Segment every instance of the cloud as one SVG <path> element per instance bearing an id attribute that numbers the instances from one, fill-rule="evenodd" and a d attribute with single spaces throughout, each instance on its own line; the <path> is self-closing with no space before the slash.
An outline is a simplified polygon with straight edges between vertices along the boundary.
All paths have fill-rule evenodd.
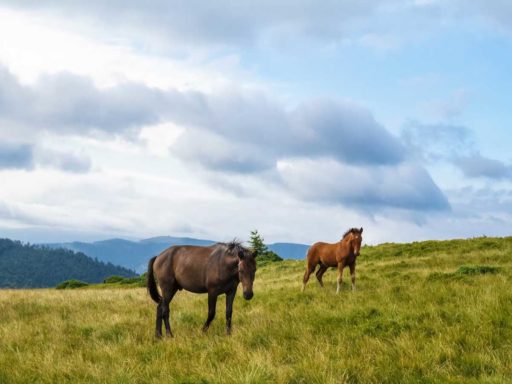
<path id="1" fill-rule="evenodd" d="M 430 100 L 422 105 L 428 115 L 440 120 L 449 120 L 461 116 L 467 107 L 469 102 L 470 92 L 466 90 L 462 89 L 453 93 L 453 94 L 446 98 Z"/>
<path id="2" fill-rule="evenodd" d="M 0 143 L 0 169 L 29 169 L 33 167 L 34 163 L 33 154 L 31 145 L 26 144 L 12 143 Z"/>
<path id="3" fill-rule="evenodd" d="M 329 100 L 314 100 L 299 105 L 291 115 L 291 132 L 296 132 L 298 139 L 294 142 L 294 137 L 290 137 L 287 141 L 292 141 L 292 155 L 299 154 L 322 156 L 328 155 L 350 164 L 397 164 L 404 159 L 405 149 L 400 142 L 383 127 L 377 123 L 369 111 L 351 103 Z"/>
<path id="4" fill-rule="evenodd" d="M 65 73 L 43 76 L 34 86 L 25 86 L 19 83 L 15 76 L 0 66 L 0 117 L 5 123 L 14 122 L 18 125 L 23 124 L 27 126 L 37 127 L 32 130 L 39 130 L 44 129 L 62 133 L 74 133 L 89 134 L 100 131 L 115 133 L 126 133 L 143 125 L 153 123 L 158 120 L 157 108 L 161 105 L 162 93 L 142 85 L 129 83 L 106 89 L 97 89 L 89 78 Z"/>
<path id="5" fill-rule="evenodd" d="M 507 179 L 512 177 L 512 167 L 499 160 L 486 157 L 480 154 L 476 144 L 472 130 L 464 126 L 460 126 L 447 124 L 424 124 L 414 121 L 409 121 L 402 130 L 401 134 L 401 138 L 405 145 L 409 148 L 409 152 L 413 153 L 423 161 L 430 162 L 442 161 L 452 164 L 461 170 L 464 176 L 471 178 Z"/>
<path id="6" fill-rule="evenodd" d="M 258 3 L 244 0 L 235 3 L 225 0 L 209 4 L 199 0 L 189 1 L 169 1 L 159 0 L 152 2 L 150 6 L 137 1 L 72 1 L 63 3 L 59 1 L 51 0 L 43 3 L 36 1 L 26 1 L 19 3 L 8 3 L 11 7 L 48 14 L 63 16 L 72 22 L 85 21 L 101 30 L 108 28 L 139 42 L 141 38 L 157 40 L 151 44 L 165 44 L 163 39 L 175 43 L 201 45 L 209 44 L 228 45 L 250 45 L 263 35 L 275 33 L 314 37 L 321 39 L 339 39 L 347 28 L 353 21 L 373 13 L 381 6 L 375 2 L 366 0 L 356 2 L 348 1 L 324 2 L 320 7 L 316 1 L 310 0 L 275 2 L 266 0 Z M 396 4 L 397 0 L 384 2 Z"/>
<path id="7" fill-rule="evenodd" d="M 402 129 L 401 134 L 402 142 L 409 148 L 409 152 L 419 156 L 422 160 L 429 161 L 448 161 L 452 162 L 456 158 L 466 154 L 474 150 L 475 144 L 472 130 L 464 126 L 441 123 L 433 124 L 425 124 L 413 120 L 406 123 Z"/>
<path id="8" fill-rule="evenodd" d="M 170 122 L 186 128 L 173 147 L 173 153 L 189 161 L 196 160 L 205 166 L 220 169 L 246 171 L 274 167 L 277 160 L 284 157 L 303 156 L 330 156 L 346 163 L 369 164 L 396 164 L 403 160 L 404 148 L 397 139 L 377 123 L 369 111 L 352 103 L 332 100 L 309 100 L 289 111 L 277 102 L 269 98 L 262 92 L 242 90 L 224 90 L 213 93 L 204 93 L 196 91 L 161 90 L 134 83 L 127 83 L 104 89 L 96 88 L 89 78 L 63 73 L 44 77 L 32 86 L 21 85 L 14 76 L 4 69 L 0 71 L 0 84 L 3 90 L 1 95 L 0 118 L 9 123 L 24 127 L 26 132 L 36 134 L 44 130 L 60 134 L 93 135 L 99 133 L 135 137 L 144 126 Z M 2 129 L 3 136 L 10 134 Z"/>
<path id="9" fill-rule="evenodd" d="M 195 127 L 184 132 L 173 146 L 172 152 L 190 161 L 196 160 L 204 166 L 216 169 L 237 170 L 243 172 L 275 168 L 279 159 L 301 156 L 306 157 L 322 157 L 329 156 L 342 162 L 352 164 L 396 164 L 404 159 L 405 149 L 397 139 L 375 121 L 371 114 L 365 109 L 351 103 L 331 100 L 313 100 L 302 103 L 289 112 L 275 102 L 269 101 L 264 95 L 256 93 L 242 95 L 234 93 L 225 93 L 204 98 L 205 107 L 203 112 L 195 107 L 193 113 L 187 113 L 185 109 L 180 109 L 178 116 L 168 115 L 171 120 Z"/>
<path id="10" fill-rule="evenodd" d="M 38 166 L 46 168 L 52 168 L 67 172 L 76 173 L 85 173 L 91 170 L 91 159 L 85 155 L 69 152 L 51 150 L 38 148 L 35 152 L 35 160 Z"/>
<path id="11" fill-rule="evenodd" d="M 138 139 L 144 126 L 172 127 L 177 136 L 171 141 L 169 153 L 185 162 L 200 165 L 203 169 L 221 174 L 253 174 L 266 172 L 271 182 L 302 198 L 323 201 L 333 200 L 340 203 L 364 207 L 388 206 L 421 211 L 447 209 L 448 204 L 425 170 L 408 163 L 405 146 L 377 122 L 368 110 L 351 102 L 328 99 L 309 100 L 289 109 L 262 92 L 239 89 L 225 89 L 208 93 L 196 91 L 161 90 L 134 83 L 127 83 L 105 89 L 96 88 L 90 79 L 65 73 L 46 76 L 33 85 L 22 85 L 5 69 L 1 80 L 5 85 L 2 97 L 8 107 L 2 110 L 0 117 L 22 127 L 34 136 L 44 131 L 57 135 L 93 136 L 99 134 L 124 136 L 131 140 Z M 84 173 L 91 169 L 91 161 L 86 155 L 39 148 L 34 159 L 38 166 L 55 168 L 70 172 Z M 313 194 L 306 193 L 308 182 L 303 186 L 295 185 L 294 179 L 301 178 L 308 180 L 316 173 L 323 174 L 323 164 L 333 169 L 333 186 L 324 185 L 329 179 L 314 181 L 324 186 Z M 296 164 L 295 158 L 307 165 L 311 161 L 310 173 L 292 171 L 281 164 Z M 347 189 L 342 179 L 352 179 L 355 185 Z M 375 185 L 371 180 L 376 180 L 383 193 L 376 193 Z M 1 134 L 9 136 L 9 132 L 2 130 Z"/>
<path id="12" fill-rule="evenodd" d="M 0 144 L 0 170 L 5 169 L 17 169 L 32 170 L 36 167 L 50 168 L 57 169 L 67 172 L 84 173 L 89 171 L 91 167 L 91 161 L 87 156 L 63 151 L 55 151 L 44 148 L 34 146 L 34 144 L 5 142 Z"/>
<path id="13" fill-rule="evenodd" d="M 493 179 L 508 179 L 512 178 L 512 166 L 504 163 L 498 160 L 487 158 L 478 153 L 476 153 L 469 156 L 461 157 L 454 160 L 454 162 L 462 171 L 466 177 L 483 177 Z"/>
<path id="14" fill-rule="evenodd" d="M 91 1 L 79 0 L 63 2 L 55 0 L 44 1 L 2 2 L 7 7 L 56 19 L 64 28 L 71 28 L 112 41 L 131 41 L 138 50 L 168 50 L 188 52 L 214 48 L 250 47 L 259 43 L 266 44 L 291 37 L 296 41 L 312 40 L 325 44 L 336 44 L 347 41 L 378 50 L 386 50 L 398 48 L 402 43 L 424 35 L 436 33 L 440 28 L 466 20 L 473 24 L 496 25 L 510 33 L 510 19 L 512 8 L 508 2 L 476 0 L 470 3 L 458 0 L 448 2 L 420 0 L 416 1 L 407 0 L 357 1 L 344 0 L 319 3 L 313 0 L 284 1 L 276 2 L 266 0 L 258 2 L 243 0 L 234 3 L 227 0 L 217 1 L 213 4 L 206 4 L 202 1 L 155 0 L 148 6 L 144 2 L 114 0 L 106 2 L 97 0 Z"/>
<path id="15" fill-rule="evenodd" d="M 337 203 L 367 211 L 376 210 L 380 211 L 386 208 L 395 208 L 420 211 L 442 211 L 450 209 L 450 204 L 444 195 L 431 178 L 426 170 L 419 166 L 411 164 L 403 164 L 399 166 L 362 167 L 343 164 L 329 159 L 310 160 L 304 159 L 285 161 L 279 163 L 278 169 L 285 185 L 306 200 L 321 201 L 328 203 Z"/>

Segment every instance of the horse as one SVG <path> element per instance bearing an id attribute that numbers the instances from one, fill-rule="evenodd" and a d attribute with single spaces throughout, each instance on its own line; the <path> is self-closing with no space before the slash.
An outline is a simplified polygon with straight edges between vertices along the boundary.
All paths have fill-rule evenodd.
<path id="1" fill-rule="evenodd" d="M 231 335 L 231 323 L 233 303 L 238 286 L 241 281 L 243 288 L 243 295 L 246 300 L 250 300 L 253 296 L 253 285 L 256 269 L 255 253 L 244 247 L 237 240 L 229 243 L 219 243 L 208 246 L 172 246 L 149 260 L 147 276 L 147 288 L 150 296 L 157 303 L 156 318 L 156 329 L 155 334 L 157 338 L 162 337 L 162 321 L 164 322 L 167 336 L 173 336 L 170 325 L 169 318 L 170 312 L 169 307 L 170 303 L 177 291 L 183 289 L 195 293 L 208 293 L 208 317 L 202 328 L 203 332 L 206 332 L 215 316 L 217 299 L 219 295 L 226 294 L 226 333 Z M 158 294 L 157 281 L 163 295 Z"/>
<path id="2" fill-rule="evenodd" d="M 303 292 L 309 279 L 310 274 L 314 272 L 317 266 L 320 265 L 320 267 L 316 273 L 316 277 L 323 288 L 322 276 L 329 267 L 337 267 L 338 271 L 337 286 L 336 293 L 339 293 L 342 282 L 343 269 L 348 265 L 350 269 L 352 285 L 352 290 L 355 290 L 355 270 L 356 260 L 360 253 L 363 228 L 351 228 L 345 233 L 340 241 L 333 244 L 321 242 L 317 242 L 310 247 L 307 254 L 307 262 L 306 271 L 304 275 L 302 290 Z"/>

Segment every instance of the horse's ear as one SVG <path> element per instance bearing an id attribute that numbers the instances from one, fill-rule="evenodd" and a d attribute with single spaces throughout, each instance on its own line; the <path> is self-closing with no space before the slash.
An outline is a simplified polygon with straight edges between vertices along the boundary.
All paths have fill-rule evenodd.
<path id="1" fill-rule="evenodd" d="M 363 233 L 363 227 L 360 228 L 360 233 Z"/>

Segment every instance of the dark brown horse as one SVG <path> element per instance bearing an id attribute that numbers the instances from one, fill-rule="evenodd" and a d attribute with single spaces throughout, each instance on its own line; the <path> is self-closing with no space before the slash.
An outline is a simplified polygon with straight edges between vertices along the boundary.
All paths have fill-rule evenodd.
<path id="1" fill-rule="evenodd" d="M 222 294 L 226 294 L 226 332 L 230 334 L 233 303 L 238 285 L 241 281 L 243 288 L 243 295 L 246 300 L 250 300 L 253 296 L 253 283 L 255 276 L 256 266 L 255 255 L 236 241 L 229 243 L 218 243 L 207 247 L 197 246 L 174 246 L 167 249 L 149 261 L 147 277 L 147 285 L 150 296 L 158 304 L 156 314 L 156 337 L 162 337 L 162 319 L 165 325 L 166 334 L 172 336 L 169 319 L 169 305 L 176 292 L 183 289 L 196 293 L 208 293 L 208 317 L 203 327 L 203 331 L 207 330 L 215 316 L 217 297 Z M 158 291 L 155 276 L 162 293 L 161 297 Z"/>
<path id="2" fill-rule="evenodd" d="M 344 266 L 349 266 L 351 275 L 352 285 L 352 289 L 355 290 L 355 272 L 356 260 L 360 253 L 363 228 L 350 228 L 343 236 L 339 242 L 333 244 L 321 242 L 317 242 L 310 247 L 307 254 L 307 265 L 303 280 L 302 292 L 304 291 L 306 284 L 309 279 L 310 274 L 314 272 L 318 264 L 320 267 L 316 273 L 316 277 L 323 288 L 322 276 L 329 267 L 337 267 L 338 271 L 337 286 L 336 292 L 339 293 L 342 282 L 342 277 Z"/>

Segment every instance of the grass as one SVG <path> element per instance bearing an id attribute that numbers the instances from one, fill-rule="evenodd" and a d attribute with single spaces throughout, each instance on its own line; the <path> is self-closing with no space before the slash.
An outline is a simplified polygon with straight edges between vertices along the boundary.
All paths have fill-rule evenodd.
<path id="1" fill-rule="evenodd" d="M 479 238 L 479 239 L 385 245 L 364 248 L 358 262 L 358 291 L 350 292 L 348 271 L 342 293 L 335 295 L 335 271 L 329 271 L 324 275 L 325 289 L 321 289 L 313 277 L 304 293 L 300 291 L 304 261 L 285 261 L 264 266 L 258 270 L 253 301 L 245 302 L 239 293 L 235 301 L 232 337 L 224 334 L 224 299 L 219 300 L 217 317 L 206 335 L 200 331 L 207 309 L 206 296 L 179 292 L 171 304 L 171 319 L 175 338 L 157 341 L 153 338 L 155 307 L 143 288 L 119 289 L 105 284 L 99 289 L 84 288 L 72 290 L 0 290 L 0 383 L 162 383 L 512 383 L 512 239 Z"/>

